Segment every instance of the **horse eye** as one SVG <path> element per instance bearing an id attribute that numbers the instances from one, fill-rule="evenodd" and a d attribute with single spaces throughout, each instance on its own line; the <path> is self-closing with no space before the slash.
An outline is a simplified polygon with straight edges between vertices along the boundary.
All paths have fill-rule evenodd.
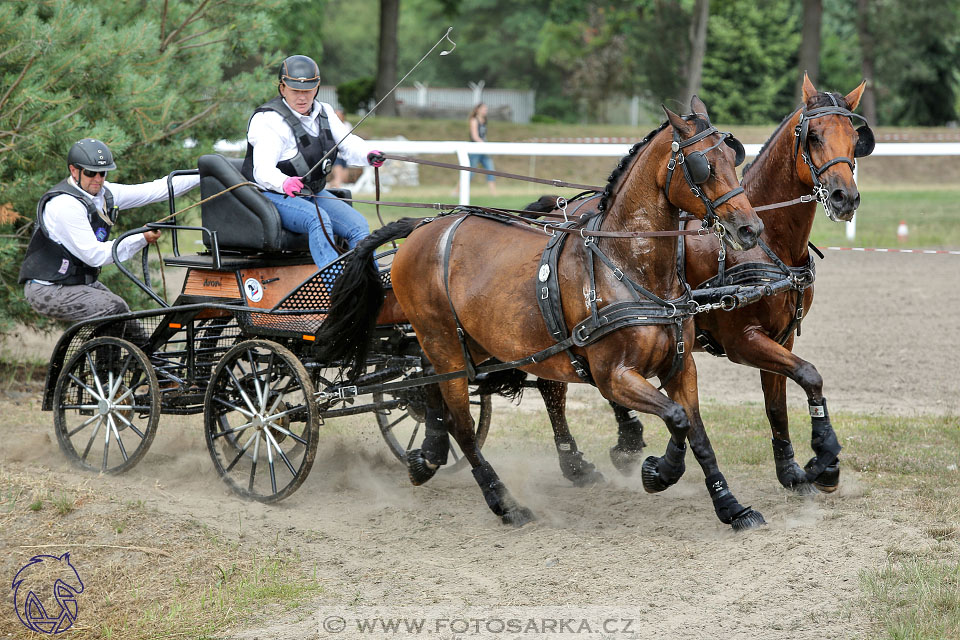
<path id="1" fill-rule="evenodd" d="M 819 135 L 818 134 L 813 132 L 809 132 L 808 134 L 808 138 L 809 142 L 816 144 L 820 144 L 821 143 L 821 139 Z"/>

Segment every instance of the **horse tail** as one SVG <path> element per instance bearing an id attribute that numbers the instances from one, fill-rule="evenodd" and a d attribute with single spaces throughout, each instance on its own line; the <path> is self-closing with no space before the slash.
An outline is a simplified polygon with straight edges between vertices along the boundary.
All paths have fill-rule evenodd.
<path id="1" fill-rule="evenodd" d="M 499 395 L 519 404 L 523 392 L 527 374 L 519 369 L 509 369 L 503 371 L 480 374 L 477 378 L 478 387 L 475 393 L 479 395 Z"/>
<path id="2" fill-rule="evenodd" d="M 523 210 L 530 212 L 521 214 L 524 218 L 538 218 L 539 214 L 551 212 L 557 208 L 558 195 L 546 195 L 541 197 L 536 201 L 525 206 Z"/>
<path id="3" fill-rule="evenodd" d="M 329 312 L 316 335 L 316 342 L 322 346 L 322 357 L 328 361 L 341 361 L 342 365 L 351 367 L 349 378 L 360 374 L 364 367 L 369 346 L 369 339 L 384 301 L 383 285 L 373 257 L 377 248 L 387 242 L 406 237 L 423 221 L 419 218 L 402 218 L 375 231 L 358 243 L 345 263 L 343 270 L 333 286 Z"/>

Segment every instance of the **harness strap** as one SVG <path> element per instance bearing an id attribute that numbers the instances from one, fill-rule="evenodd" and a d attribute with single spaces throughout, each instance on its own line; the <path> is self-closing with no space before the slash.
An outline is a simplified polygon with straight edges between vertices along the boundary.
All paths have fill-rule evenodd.
<path id="1" fill-rule="evenodd" d="M 443 261 L 444 285 L 449 304 L 456 326 L 457 337 L 460 344 L 464 359 L 466 373 L 468 380 L 472 382 L 476 378 L 477 371 L 469 352 L 466 342 L 466 335 L 454 306 L 450 295 L 449 282 L 449 262 L 453 240 L 455 233 L 458 228 L 468 216 L 464 216 L 456 221 L 447 231 L 442 255 Z"/>

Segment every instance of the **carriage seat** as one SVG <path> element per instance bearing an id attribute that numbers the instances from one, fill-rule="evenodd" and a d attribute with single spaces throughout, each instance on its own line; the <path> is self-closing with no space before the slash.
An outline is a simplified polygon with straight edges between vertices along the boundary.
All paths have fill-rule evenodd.
<path id="1" fill-rule="evenodd" d="M 309 252 L 308 237 L 304 234 L 295 233 L 282 228 L 279 214 L 274 204 L 263 195 L 259 189 L 248 185 L 240 187 L 202 204 L 201 209 L 202 226 L 216 232 L 220 249 L 241 251 L 246 253 Z M 243 158 L 228 158 L 218 154 L 200 156 L 198 163 L 200 178 L 201 198 L 208 198 L 232 186 L 246 181 L 241 172 Z M 346 190 L 330 189 L 336 196 L 350 198 L 350 192 Z M 209 239 L 205 236 L 202 241 L 209 247 Z"/>

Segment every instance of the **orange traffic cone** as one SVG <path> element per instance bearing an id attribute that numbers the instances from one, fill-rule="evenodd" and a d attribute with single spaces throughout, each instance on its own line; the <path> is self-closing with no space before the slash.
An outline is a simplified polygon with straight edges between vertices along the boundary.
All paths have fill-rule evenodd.
<path id="1" fill-rule="evenodd" d="M 897 237 L 899 242 L 907 242 L 909 232 L 908 227 L 905 221 L 901 220 L 898 226 L 897 231 Z"/>

